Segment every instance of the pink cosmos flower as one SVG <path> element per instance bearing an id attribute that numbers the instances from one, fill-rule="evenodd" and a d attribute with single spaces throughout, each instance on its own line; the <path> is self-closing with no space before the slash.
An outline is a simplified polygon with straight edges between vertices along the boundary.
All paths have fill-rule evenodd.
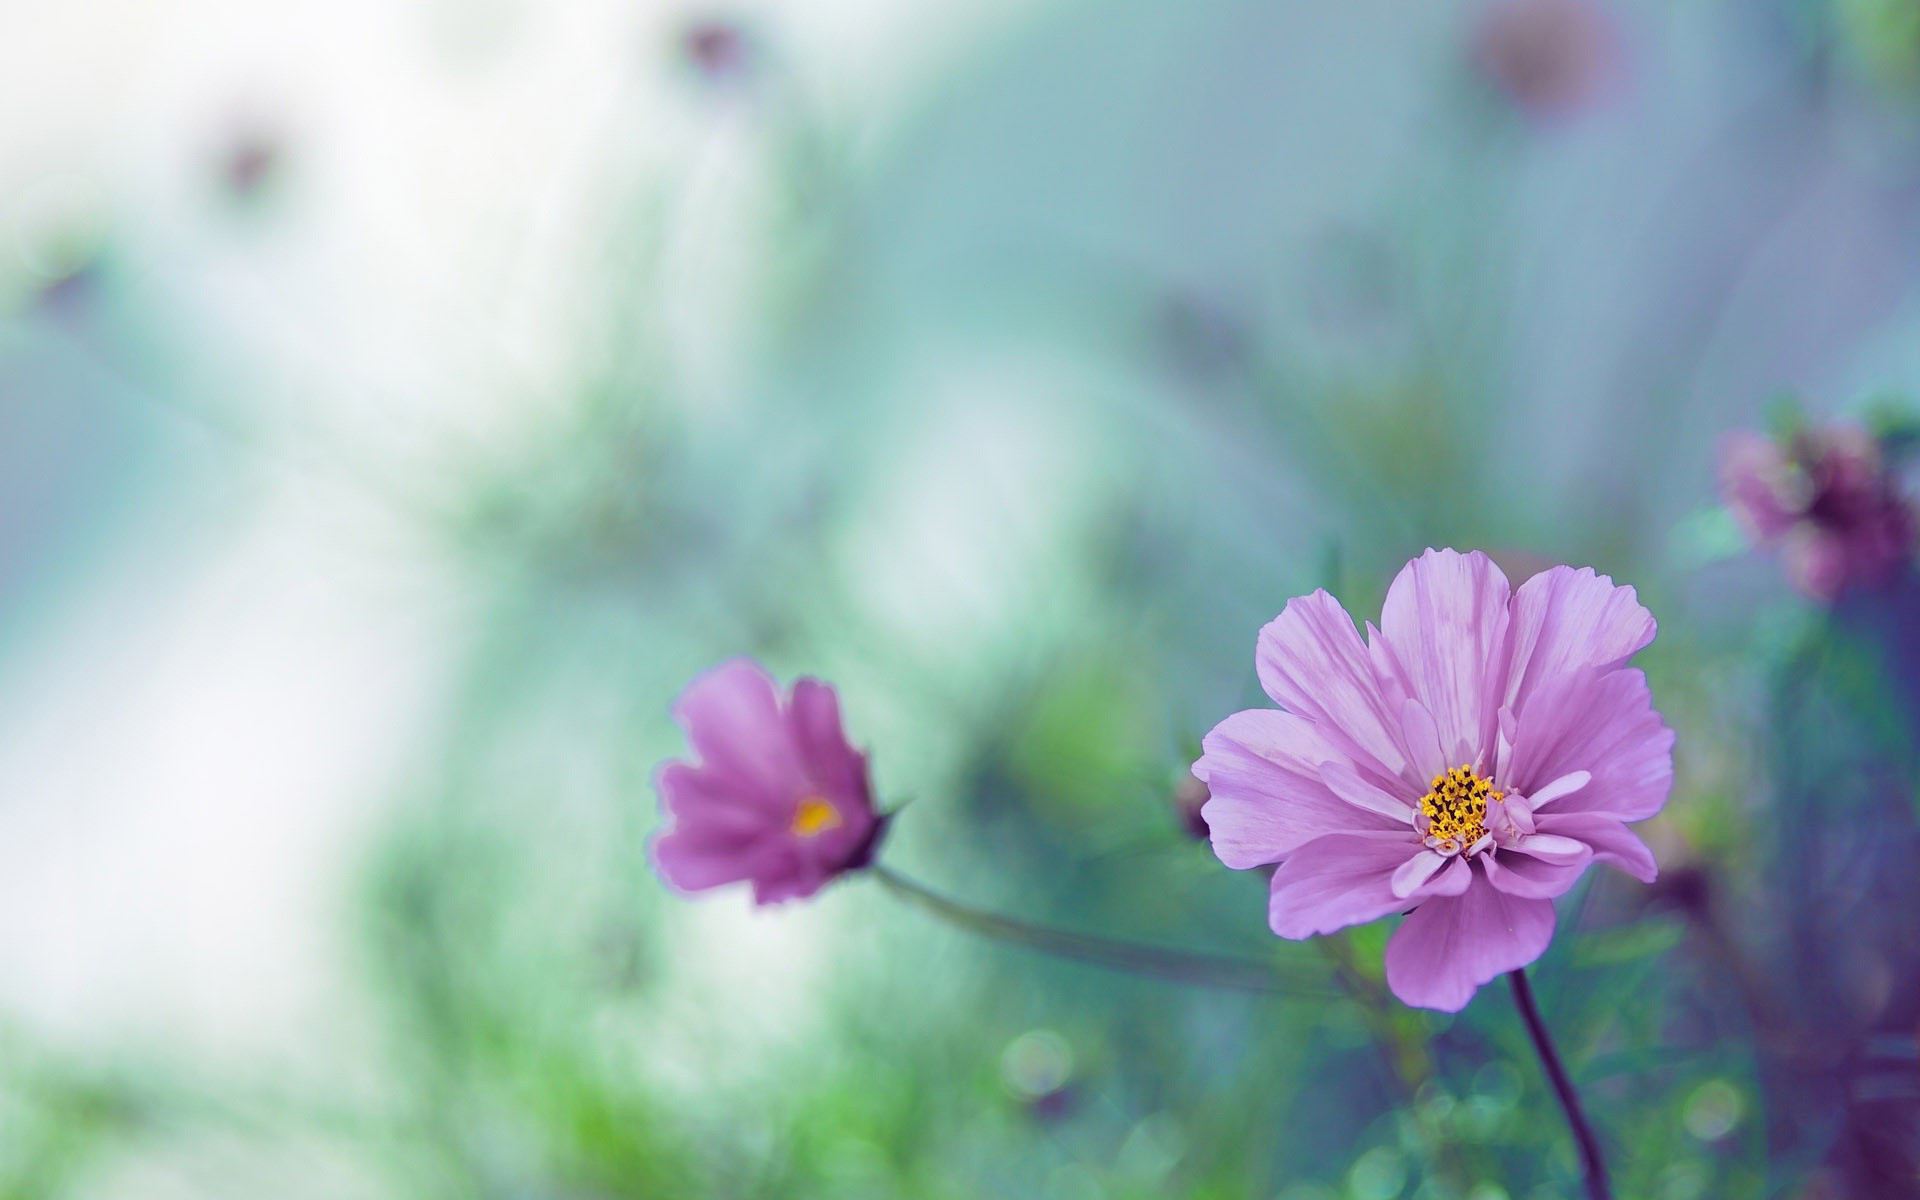
<path id="1" fill-rule="evenodd" d="M 1386 979 L 1397 997 L 1412 1005 L 1457 1012 L 1483 982 L 1532 962 L 1546 949 L 1555 925 L 1553 898 L 1568 890 L 1591 862 L 1607 862 L 1646 882 L 1657 874 L 1653 855 L 1626 826 L 1658 813 L 1670 791 L 1672 734 L 1654 709 L 1644 674 L 1623 664 L 1655 634 L 1655 622 L 1633 592 L 1588 569 L 1551 568 L 1512 591 L 1501 570 L 1482 553 L 1430 550 L 1401 570 L 1364 642 L 1344 608 L 1323 590 L 1292 600 L 1258 637 L 1257 670 L 1266 693 L 1282 707 L 1234 713 L 1208 734 L 1194 772 L 1212 791 L 1204 811 L 1216 856 L 1236 870 L 1275 864 L 1268 915 L 1275 934 L 1296 940 L 1410 910 L 1386 947 Z"/>
<path id="2" fill-rule="evenodd" d="M 1878 442 L 1864 428 L 1834 425 L 1798 432 L 1786 444 L 1752 433 L 1735 434 L 1723 445 L 1720 482 L 1724 501 L 1758 545 L 1779 547 L 1789 579 L 1798 590 L 1815 599 L 1830 602 L 1852 587 L 1883 582 L 1912 559 L 1915 534 L 1915 516 L 1885 467 Z"/>
<path id="3" fill-rule="evenodd" d="M 851 747 L 844 734 L 835 690 L 816 679 L 799 679 L 784 702 L 768 672 L 750 660 L 736 658 L 693 680 L 676 704 L 675 713 L 700 761 L 666 763 L 655 782 L 672 827 L 656 837 L 651 850 L 659 874 L 675 889 L 690 893 L 742 880 L 751 882 L 756 904 L 766 904 L 810 896 L 835 876 L 869 864 L 885 823 L 873 807 L 865 756 Z"/>

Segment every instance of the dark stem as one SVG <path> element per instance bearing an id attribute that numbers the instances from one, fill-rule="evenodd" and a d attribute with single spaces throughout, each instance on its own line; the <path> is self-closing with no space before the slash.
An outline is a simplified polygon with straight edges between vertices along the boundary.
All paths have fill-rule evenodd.
<path id="1" fill-rule="evenodd" d="M 1048 954 L 1149 977 L 1191 984 L 1269 994 L 1331 996 L 1332 992 L 1318 978 L 1288 977 L 1279 964 L 1143 944 L 1056 928 L 984 911 L 946 897 L 877 863 L 868 869 L 885 887 L 912 904 L 964 930 Z"/>
<path id="2" fill-rule="evenodd" d="M 1508 974 L 1516 1004 L 1574 1135 L 1582 1159 L 1589 1200 L 1612 1200 L 1612 1194 L 1598 1140 L 1584 1113 L 1574 1087 L 1560 1059 L 1540 1014 L 1527 976 L 1522 968 Z"/>

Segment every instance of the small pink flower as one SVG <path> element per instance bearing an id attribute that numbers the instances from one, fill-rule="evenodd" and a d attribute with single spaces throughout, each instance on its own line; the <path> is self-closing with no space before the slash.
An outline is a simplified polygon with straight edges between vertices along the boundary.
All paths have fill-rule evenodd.
<path id="1" fill-rule="evenodd" d="M 660 874 L 673 888 L 688 893 L 744 880 L 752 883 L 756 904 L 808 897 L 837 875 L 869 864 L 885 823 L 872 804 L 866 758 L 846 742 L 834 689 L 816 679 L 798 679 L 784 703 L 772 678 L 755 662 L 736 658 L 693 680 L 676 704 L 675 714 L 700 762 L 667 762 L 655 778 L 664 810 L 674 823 L 652 843 L 653 859 Z"/>
<path id="2" fill-rule="evenodd" d="M 735 83 L 745 78 L 750 71 L 753 49 L 749 36 L 739 24 L 722 18 L 706 18 L 689 25 L 681 34 L 681 47 L 685 58 L 705 81 L 714 84 Z"/>
<path id="3" fill-rule="evenodd" d="M 1473 56 L 1481 71 L 1523 111 L 1536 118 L 1551 119 L 1572 115 L 1601 99 L 1623 74 L 1623 54 L 1619 34 L 1608 12 L 1595 0 L 1496 0 L 1481 15 L 1473 32 Z"/>
<path id="4" fill-rule="evenodd" d="M 1481 983 L 1532 962 L 1545 950 L 1556 922 L 1553 903 L 1596 860 L 1650 882 L 1658 869 L 1649 849 L 1626 826 L 1658 813 L 1670 791 L 1672 734 L 1654 709 L 1644 674 L 1623 664 L 1655 634 L 1655 623 L 1633 592 L 1588 569 L 1553 567 L 1511 592 L 1505 575 L 1482 553 L 1430 550 L 1401 570 L 1386 598 L 1380 626 L 1362 639 L 1348 613 L 1324 590 L 1293 600 L 1259 635 L 1256 668 L 1265 691 L 1282 708 L 1237 712 L 1209 732 L 1194 772 L 1212 791 L 1204 811 L 1217 857 L 1236 870 L 1278 864 L 1271 883 L 1269 922 L 1278 936 L 1300 939 L 1411 910 L 1387 945 L 1385 974 L 1394 993 L 1408 1004 L 1454 1012 L 1465 1006 Z"/>
<path id="5" fill-rule="evenodd" d="M 1831 602 L 1849 588 L 1883 582 L 1911 560 L 1915 533 L 1915 516 L 1884 465 L 1878 442 L 1866 431 L 1854 426 L 1836 425 L 1800 431 L 1784 444 L 1751 432 L 1733 435 L 1724 444 L 1721 461 L 1722 498 L 1757 544 L 1780 549 L 1789 579 L 1798 590 L 1815 599 Z"/>

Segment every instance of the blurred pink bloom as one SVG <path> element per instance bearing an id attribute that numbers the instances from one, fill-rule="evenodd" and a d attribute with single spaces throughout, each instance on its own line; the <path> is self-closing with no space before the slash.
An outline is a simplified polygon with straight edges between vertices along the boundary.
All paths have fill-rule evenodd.
<path id="1" fill-rule="evenodd" d="M 711 83 L 721 84 L 736 82 L 747 75 L 752 57 L 752 47 L 748 36 L 741 26 L 731 21 L 717 18 L 707 18 L 689 25 L 681 34 L 681 49 L 686 59 L 704 79 Z"/>
<path id="2" fill-rule="evenodd" d="M 1176 785 L 1173 801 L 1174 808 L 1182 829 L 1196 841 L 1208 841 L 1209 831 L 1203 812 L 1204 807 L 1209 798 L 1207 786 L 1196 777 L 1189 774 Z"/>
<path id="3" fill-rule="evenodd" d="M 1281 709 L 1243 710 L 1214 727 L 1193 770 L 1212 790 L 1205 812 L 1216 856 L 1236 870 L 1276 863 L 1268 915 L 1276 935 L 1299 939 L 1411 910 L 1387 945 L 1385 974 L 1392 991 L 1407 1004 L 1457 1012 L 1482 983 L 1534 961 L 1547 947 L 1556 921 L 1552 899 L 1569 889 L 1592 861 L 1607 862 L 1649 883 L 1657 872 L 1652 853 L 1626 826 L 1658 813 L 1670 792 L 1672 734 L 1653 707 L 1644 674 L 1623 665 L 1655 635 L 1655 622 L 1631 590 L 1589 570 L 1554 566 L 1515 589 L 1486 555 L 1431 549 L 1401 570 L 1364 642 L 1340 603 L 1323 590 L 1294 600 L 1260 633 L 1256 662 L 1262 686 Z"/>
<path id="4" fill-rule="evenodd" d="M 738 658 L 718 666 L 689 684 L 674 711 L 700 761 L 665 763 L 655 779 L 664 810 L 674 823 L 652 843 L 653 858 L 660 875 L 678 891 L 692 892 L 744 880 L 752 884 L 756 904 L 808 897 L 838 874 L 868 865 L 885 822 L 874 812 L 865 757 L 846 742 L 834 689 L 816 679 L 797 680 L 784 704 L 773 679 L 756 663 Z"/>
<path id="5" fill-rule="evenodd" d="M 1473 57 L 1480 70 L 1521 109 L 1536 117 L 1549 118 L 1570 115 L 1599 100 L 1623 73 L 1623 54 L 1618 32 L 1609 14 L 1594 0 L 1497 0 L 1481 14 L 1473 34 Z"/>
<path id="6" fill-rule="evenodd" d="M 1884 464 L 1877 440 L 1859 427 L 1835 425 L 1798 432 L 1786 444 L 1752 433 L 1735 434 L 1724 443 L 1721 461 L 1721 488 L 1724 501 L 1758 545 L 1779 547 L 1789 579 L 1803 594 L 1830 603 L 1848 588 L 1885 581 L 1911 560 L 1915 530 L 1914 514 Z"/>

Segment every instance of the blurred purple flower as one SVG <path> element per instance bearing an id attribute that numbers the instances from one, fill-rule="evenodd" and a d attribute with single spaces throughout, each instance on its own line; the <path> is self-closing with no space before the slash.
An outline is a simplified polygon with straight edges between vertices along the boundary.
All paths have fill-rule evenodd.
<path id="1" fill-rule="evenodd" d="M 752 55 L 752 46 L 744 30 L 737 23 L 717 18 L 709 18 L 694 22 L 685 29 L 681 37 L 682 53 L 703 79 L 716 84 L 732 82 L 747 75 Z"/>
<path id="2" fill-rule="evenodd" d="M 1202 811 L 1210 796 L 1207 785 L 1189 773 L 1176 786 L 1173 801 L 1173 806 L 1182 828 L 1189 836 L 1198 841 L 1209 840 L 1209 828 Z"/>
<path id="3" fill-rule="evenodd" d="M 1879 444 L 1869 432 L 1854 426 L 1832 425 L 1798 431 L 1783 443 L 1754 433 L 1735 434 L 1724 443 L 1721 460 L 1721 487 L 1724 502 L 1760 546 L 1779 547 L 1790 582 L 1813 599 L 1830 602 L 1852 587 L 1884 582 L 1911 560 L 1915 533 L 1914 514 L 1884 463 Z"/>
<path id="4" fill-rule="evenodd" d="M 1593 0 L 1499 0 L 1483 11 L 1473 32 L 1473 57 L 1480 70 L 1521 109 L 1534 117 L 1549 118 L 1571 115 L 1597 101 L 1621 74 L 1623 56 L 1619 36 L 1610 16 Z"/>
<path id="5" fill-rule="evenodd" d="M 834 689 L 816 679 L 799 679 L 784 703 L 772 678 L 755 662 L 736 658 L 691 682 L 674 709 L 700 762 L 667 762 L 655 782 L 672 826 L 654 840 L 651 853 L 660 875 L 674 888 L 687 893 L 745 880 L 751 882 L 756 903 L 767 904 L 810 896 L 835 876 L 869 864 L 885 822 L 874 812 L 865 757 L 846 742 Z"/>
<path id="6" fill-rule="evenodd" d="M 1205 811 L 1217 857 L 1237 870 L 1279 863 L 1271 882 L 1270 925 L 1279 936 L 1300 939 L 1412 909 L 1387 945 L 1385 974 L 1394 993 L 1407 1004 L 1457 1012 L 1484 982 L 1532 962 L 1545 950 L 1555 925 L 1554 903 L 1594 861 L 1609 863 L 1646 882 L 1657 874 L 1653 854 L 1626 826 L 1658 813 L 1670 792 L 1672 734 L 1654 709 L 1644 674 L 1624 666 L 1655 634 L 1655 622 L 1633 591 L 1589 570 L 1554 566 L 1511 592 L 1505 574 L 1484 554 L 1432 549 L 1400 571 L 1365 642 L 1341 605 L 1323 590 L 1292 601 L 1259 635 L 1256 666 L 1264 689 L 1281 708 L 1237 712 L 1210 732 L 1194 771 L 1212 790 Z"/>
<path id="7" fill-rule="evenodd" d="M 280 169 L 282 153 L 278 140 L 263 130 L 254 129 L 243 132 L 225 149 L 220 166 L 221 181 L 229 195 L 238 200 L 251 200 L 261 195 Z"/>

